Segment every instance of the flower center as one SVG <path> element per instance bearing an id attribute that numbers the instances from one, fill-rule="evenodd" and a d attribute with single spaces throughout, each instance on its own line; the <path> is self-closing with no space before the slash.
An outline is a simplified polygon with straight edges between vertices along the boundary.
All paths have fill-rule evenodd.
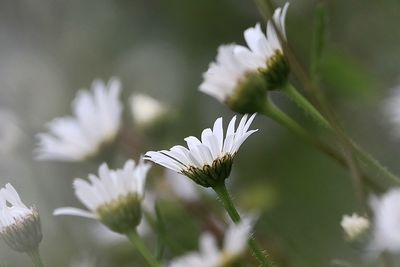
<path id="1" fill-rule="evenodd" d="M 213 187 L 222 182 L 230 175 L 232 165 L 234 156 L 234 155 L 229 154 L 224 155 L 224 156 L 213 161 L 212 165 L 205 165 L 201 168 L 191 166 L 186 170 L 182 171 L 182 175 L 183 174 L 191 179 L 198 184 L 207 187 Z"/>
<path id="2" fill-rule="evenodd" d="M 127 195 L 121 196 L 117 199 L 108 203 L 102 205 L 97 208 L 96 212 L 100 219 L 100 221 L 112 230 L 118 233 L 125 234 L 129 232 L 129 231 L 133 231 L 140 222 L 142 213 L 141 208 L 141 202 L 142 198 L 135 193 L 130 193 Z"/>

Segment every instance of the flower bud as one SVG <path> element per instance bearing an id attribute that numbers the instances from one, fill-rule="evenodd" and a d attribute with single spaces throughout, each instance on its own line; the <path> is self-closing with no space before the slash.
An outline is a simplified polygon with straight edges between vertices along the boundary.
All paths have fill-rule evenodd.
<path id="1" fill-rule="evenodd" d="M 363 239 L 363 237 L 365 237 L 368 232 L 370 228 L 370 223 L 368 219 L 364 217 L 360 216 L 353 212 L 352 216 L 344 215 L 341 222 L 341 225 L 345 233 L 345 236 L 347 240 L 351 242 Z"/>

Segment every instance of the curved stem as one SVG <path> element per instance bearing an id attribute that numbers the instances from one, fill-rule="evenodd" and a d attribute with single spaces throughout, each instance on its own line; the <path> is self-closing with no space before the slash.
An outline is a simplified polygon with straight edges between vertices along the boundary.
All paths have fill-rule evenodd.
<path id="1" fill-rule="evenodd" d="M 293 85 L 288 82 L 287 82 L 283 88 L 282 87 L 283 90 L 294 103 L 295 103 L 309 115 L 318 123 L 322 125 L 322 126 L 326 128 L 331 129 L 331 125 L 330 124 L 313 105 L 301 94 L 299 93 Z"/>
<path id="2" fill-rule="evenodd" d="M 280 110 L 269 98 L 264 110 L 263 109 L 262 114 L 271 118 L 275 121 L 295 133 L 305 141 L 310 144 L 314 146 L 326 154 L 334 159 L 342 165 L 346 165 L 346 161 L 334 150 L 322 142 L 315 138 L 306 130 L 290 117 L 281 110 Z"/>
<path id="3" fill-rule="evenodd" d="M 229 193 L 224 182 L 212 188 L 216 193 L 222 202 L 225 209 L 230 217 L 234 223 L 239 223 L 241 220 L 240 216 L 233 203 Z M 248 245 L 254 256 L 259 262 L 262 266 L 267 267 L 271 267 L 275 266 L 265 253 L 264 253 L 255 239 L 251 237 L 248 242 Z"/>
<path id="4" fill-rule="evenodd" d="M 152 267 L 159 267 L 160 265 L 156 259 L 153 256 L 149 250 L 135 230 L 127 234 L 127 237 L 136 248 L 139 252 L 144 258 L 149 266 Z"/>
<path id="5" fill-rule="evenodd" d="M 38 249 L 35 250 L 27 253 L 30 257 L 35 267 L 44 267 L 43 261 L 42 260 Z"/>
<path id="6" fill-rule="evenodd" d="M 284 88 L 284 92 L 286 92 L 291 99 L 316 121 L 325 127 L 333 131 L 333 129 L 330 124 L 312 104 L 303 96 L 288 82 Z M 385 167 L 380 164 L 379 161 L 374 158 L 366 152 L 357 144 L 353 140 L 347 139 L 349 144 L 354 151 L 356 156 L 358 157 L 366 164 L 377 171 L 380 174 L 388 178 L 393 182 L 400 184 L 400 178 L 392 173 Z"/>

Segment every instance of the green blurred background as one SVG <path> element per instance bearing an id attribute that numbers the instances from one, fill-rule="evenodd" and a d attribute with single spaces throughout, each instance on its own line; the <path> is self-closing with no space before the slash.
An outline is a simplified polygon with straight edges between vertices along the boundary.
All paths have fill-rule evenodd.
<path id="1" fill-rule="evenodd" d="M 79 88 L 88 88 L 94 78 L 108 79 L 113 75 L 122 79 L 125 110 L 124 135 L 135 140 L 136 145 L 123 147 L 134 158 L 149 149 L 159 149 L 183 143 L 183 138 L 190 135 L 199 135 L 201 130 L 211 125 L 217 117 L 223 116 L 226 122 L 233 114 L 228 108 L 197 90 L 209 63 L 214 60 L 218 45 L 235 42 L 243 44 L 243 31 L 263 20 L 254 2 L 242 0 L 162 1 L 67 1 L 53 0 L 33 1 L 0 1 L 0 183 L 12 182 L 26 203 L 39 207 L 42 218 L 44 237 L 41 248 L 47 266 L 71 266 L 71 262 L 87 255 L 97 258 L 97 266 L 144 266 L 142 260 L 130 246 L 123 242 L 99 242 L 90 230 L 96 223 L 81 218 L 53 217 L 51 211 L 60 206 L 79 205 L 74 196 L 71 183 L 73 178 L 97 172 L 98 162 L 75 163 L 39 162 L 34 160 L 35 134 L 45 131 L 45 123 L 56 117 L 71 114 L 70 103 Z M 358 210 L 349 173 L 266 117 L 258 116 L 253 126 L 261 130 L 245 143 L 237 157 L 229 186 L 235 201 L 244 211 L 259 209 L 261 214 L 254 233 L 280 266 L 310 267 L 315 266 L 332 266 L 336 260 L 358 263 L 363 261 L 361 253 L 346 243 L 339 225 L 342 215 Z M 350 135 L 396 173 L 400 173 L 398 162 L 399 141 L 392 137 L 382 112 L 383 102 L 392 88 L 399 85 L 400 33 L 395 27 L 400 23 L 400 3 L 396 0 L 375 1 L 371 0 L 359 1 L 336 0 L 326 2 L 327 15 L 326 40 L 321 66 L 321 81 L 329 102 Z M 308 68 L 316 1 L 291 1 L 286 21 L 288 41 L 303 65 Z M 169 236 L 186 249 L 196 249 L 198 233 L 208 228 L 207 223 L 194 216 L 176 200 L 160 200 Z M 147 133 L 135 128 L 129 115 L 128 97 L 135 92 L 146 93 L 169 105 L 174 116 L 162 129 Z M 29 266 L 29 259 L 10 250 L 4 243 L 0 243 L 0 261 L 13 266 Z M 302 123 L 312 128 L 313 124 L 296 106 L 279 94 L 273 96 L 282 108 Z M 218 202 L 206 194 L 204 203 L 213 207 L 210 213 L 223 214 Z M 157 183 L 162 169 L 153 168 L 148 187 Z M 111 166 L 119 168 L 128 155 L 121 155 Z M 155 237 L 150 233 L 147 238 L 150 245 L 154 245 Z M 167 249 L 166 259 L 170 259 L 173 253 Z M 277 1 L 275 5 L 280 6 L 285 2 Z M 208 219 L 213 214 L 204 214 Z"/>

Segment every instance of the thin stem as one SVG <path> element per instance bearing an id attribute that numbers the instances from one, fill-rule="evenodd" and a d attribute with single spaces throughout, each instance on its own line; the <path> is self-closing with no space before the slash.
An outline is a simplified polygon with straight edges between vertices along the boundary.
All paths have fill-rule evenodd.
<path id="1" fill-rule="evenodd" d="M 322 111 L 323 117 L 325 121 L 328 121 L 330 126 L 336 126 L 334 127 L 329 127 L 338 135 L 343 135 L 340 139 L 347 138 L 348 141 L 341 145 L 345 146 L 348 144 L 352 145 L 355 150 L 357 156 L 361 158 L 368 165 L 374 168 L 385 177 L 398 184 L 400 183 L 400 178 L 393 174 L 367 153 L 362 150 L 351 140 L 349 140 L 345 134 L 340 133 L 340 127 L 337 122 L 333 113 L 327 104 L 323 94 L 319 87 L 308 76 L 303 66 L 299 62 L 292 50 L 285 41 L 283 42 L 284 50 L 292 71 L 299 80 L 307 94 L 314 100 L 316 104 Z M 257 5 L 259 8 L 261 13 L 266 20 L 271 16 L 275 7 L 270 0 L 255 0 Z M 275 28 L 276 26 L 273 20 L 270 20 Z M 351 162 L 345 162 L 347 166 L 351 165 Z M 320 116 L 316 116 L 313 118 L 317 118 Z M 326 123 L 321 121 L 324 125 Z M 282 34 L 278 31 L 279 34 Z"/>
<path id="2" fill-rule="evenodd" d="M 293 132 L 303 139 L 305 141 L 310 144 L 314 146 L 326 154 L 334 159 L 342 165 L 347 166 L 345 159 L 334 150 L 320 141 L 311 134 L 290 117 L 276 106 L 272 101 L 273 100 L 268 99 L 268 101 L 262 113 L 264 115 L 272 119 Z"/>
<path id="3" fill-rule="evenodd" d="M 149 266 L 152 267 L 159 267 L 160 265 L 156 259 L 153 256 L 136 231 L 133 231 L 127 234 L 128 239 L 131 241 L 131 242 L 136 248 L 139 252 L 144 258 Z"/>
<path id="4" fill-rule="evenodd" d="M 334 132 L 334 130 L 331 125 L 317 109 L 303 96 L 298 92 L 296 88 L 289 83 L 287 83 L 287 86 L 285 86 L 284 90 L 292 100 L 304 110 L 308 114 L 316 121 L 320 124 Z M 400 178 L 395 175 L 389 171 L 386 167 L 382 166 L 378 161 L 365 151 L 357 144 L 352 140 L 348 138 L 343 134 L 345 140 L 348 144 L 354 151 L 356 156 L 360 158 L 363 162 L 369 166 L 374 169 L 383 176 L 388 178 L 392 181 L 399 185 L 400 182 Z"/>
<path id="5" fill-rule="evenodd" d="M 35 250 L 27 253 L 30 257 L 35 267 L 44 267 L 43 261 L 42 260 L 38 249 Z"/>
<path id="6" fill-rule="evenodd" d="M 230 217 L 234 223 L 239 223 L 241 220 L 240 216 L 233 203 L 229 193 L 224 182 L 213 188 L 219 198 L 222 202 L 225 209 Z M 264 253 L 253 236 L 248 240 L 248 245 L 254 256 L 259 262 L 262 266 L 267 267 L 271 267 L 275 266 L 265 253 Z"/>
<path id="7" fill-rule="evenodd" d="M 282 89 L 288 96 L 294 102 L 309 115 L 318 123 L 322 125 L 322 126 L 326 128 L 331 129 L 331 127 L 329 123 L 321 114 L 304 96 L 298 92 L 294 86 L 290 83 L 288 81 Z"/>

